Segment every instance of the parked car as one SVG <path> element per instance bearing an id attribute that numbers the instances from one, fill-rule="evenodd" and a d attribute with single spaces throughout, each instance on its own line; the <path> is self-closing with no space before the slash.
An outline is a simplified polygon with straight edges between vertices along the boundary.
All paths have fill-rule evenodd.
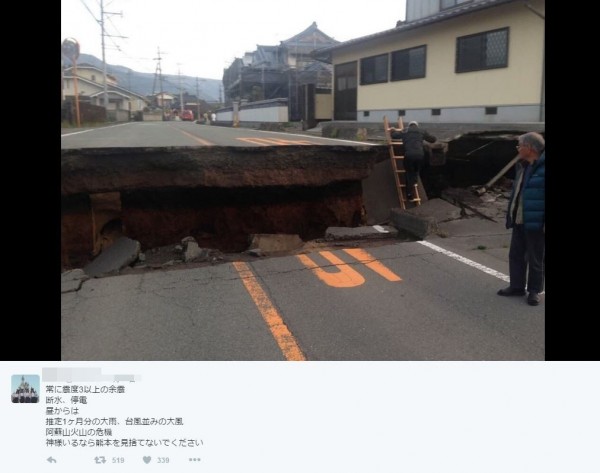
<path id="1" fill-rule="evenodd" d="M 183 110 L 181 114 L 181 120 L 186 121 L 193 121 L 194 119 L 194 115 L 193 111 L 189 110 Z"/>

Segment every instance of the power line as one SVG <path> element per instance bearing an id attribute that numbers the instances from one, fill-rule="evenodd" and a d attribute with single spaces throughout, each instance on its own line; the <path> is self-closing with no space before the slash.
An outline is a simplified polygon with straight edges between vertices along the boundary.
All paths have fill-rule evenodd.
<path id="1" fill-rule="evenodd" d="M 97 23 L 99 23 L 99 21 L 94 15 L 94 14 L 87 5 L 84 1 L 85 0 L 80 0 L 80 1 L 84 6 Z"/>
<path id="2" fill-rule="evenodd" d="M 105 27 L 105 15 L 122 15 L 122 13 L 108 12 L 104 11 L 104 0 L 100 0 L 100 17 L 101 35 L 102 55 L 104 83 L 103 99 L 104 105 L 108 115 L 108 107 L 109 103 L 108 96 L 107 73 L 107 66 L 105 54 L 105 37 L 110 37 L 112 42 L 112 37 L 118 37 L 113 35 L 107 35 Z"/>
<path id="3" fill-rule="evenodd" d="M 120 38 L 127 39 L 127 37 L 123 36 L 110 17 L 111 16 L 106 17 L 118 35 L 107 34 L 105 29 L 105 36 L 109 38 L 115 49 L 127 58 L 141 65 L 138 59 L 145 60 L 154 60 L 151 58 L 135 58 L 126 53 L 123 49 L 113 38 Z M 80 0 L 81 3 L 86 9 L 95 21 L 102 26 L 101 21 L 96 18 L 94 14 L 84 0 Z M 144 72 L 151 73 L 153 72 L 146 66 L 143 66 Z M 102 8 L 100 0 L 95 0 L 98 7 Z M 109 12 L 105 12 L 108 16 Z M 117 14 L 116 12 L 111 14 Z"/>
<path id="4" fill-rule="evenodd" d="M 118 35 L 117 35 L 114 37 L 126 38 L 128 37 L 122 36 L 122 35 L 114 23 L 113 23 L 111 18 L 109 17 L 108 19 L 110 23 L 111 24 Z M 122 16 L 122 13 L 121 14 Z"/>

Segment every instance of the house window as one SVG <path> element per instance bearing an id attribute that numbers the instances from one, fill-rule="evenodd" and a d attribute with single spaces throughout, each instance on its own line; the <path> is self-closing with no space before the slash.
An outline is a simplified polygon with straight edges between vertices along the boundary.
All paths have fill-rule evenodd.
<path id="1" fill-rule="evenodd" d="M 426 46 L 420 46 L 418 47 L 392 52 L 392 66 L 391 81 L 405 80 L 425 77 L 426 63 Z"/>
<path id="2" fill-rule="evenodd" d="M 369 117 L 370 115 L 370 111 L 363 111 L 363 117 Z"/>
<path id="3" fill-rule="evenodd" d="M 460 4 L 465 3 L 472 1 L 473 0 L 440 0 L 440 10 L 444 10 L 447 9 L 452 8 Z"/>
<path id="4" fill-rule="evenodd" d="M 485 114 L 488 115 L 496 115 L 498 111 L 497 107 L 485 107 Z"/>
<path id="5" fill-rule="evenodd" d="M 406 114 L 406 110 L 398 110 L 398 114 L 399 118 L 401 116 L 405 116 Z"/>
<path id="6" fill-rule="evenodd" d="M 431 109 L 431 115 L 434 116 L 440 116 L 441 114 L 441 109 L 437 108 L 435 109 Z"/>
<path id="7" fill-rule="evenodd" d="M 456 72 L 458 73 L 497 68 L 508 67 L 508 28 L 490 31 L 483 33 L 461 37 L 457 38 L 456 61 Z"/>
<path id="8" fill-rule="evenodd" d="M 360 64 L 360 84 L 364 85 L 387 82 L 388 80 L 388 54 L 375 56 L 361 59 Z"/>

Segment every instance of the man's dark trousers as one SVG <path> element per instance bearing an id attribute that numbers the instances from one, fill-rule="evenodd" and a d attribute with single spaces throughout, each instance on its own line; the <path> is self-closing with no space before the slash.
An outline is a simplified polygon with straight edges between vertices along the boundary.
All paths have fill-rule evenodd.
<path id="1" fill-rule="evenodd" d="M 515 289 L 525 289 L 527 280 L 527 292 L 543 293 L 544 282 L 545 233 L 542 231 L 526 231 L 523 225 L 514 225 L 512 231 L 511 245 L 509 252 L 509 258 L 510 286 Z"/>
<path id="2" fill-rule="evenodd" d="M 418 184 L 418 180 L 419 174 L 423 164 L 424 158 L 423 156 L 418 156 L 406 155 L 404 161 L 404 167 L 406 174 L 406 190 L 407 196 L 414 196 L 414 185 Z"/>

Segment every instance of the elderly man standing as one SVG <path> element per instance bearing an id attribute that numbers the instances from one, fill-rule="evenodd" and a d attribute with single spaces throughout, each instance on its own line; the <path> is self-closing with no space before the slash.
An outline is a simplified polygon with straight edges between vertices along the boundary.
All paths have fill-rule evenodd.
<path id="1" fill-rule="evenodd" d="M 517 147 L 520 159 L 516 166 L 516 174 L 511 195 L 509 202 L 506 220 L 506 228 L 512 228 L 512 235 L 509 256 L 509 269 L 510 283 L 509 287 L 499 290 L 498 294 L 502 296 L 525 296 L 526 285 L 528 294 L 527 301 L 529 305 L 535 306 L 539 304 L 544 285 L 545 229 L 545 139 L 538 133 L 530 132 L 519 137 Z"/>

